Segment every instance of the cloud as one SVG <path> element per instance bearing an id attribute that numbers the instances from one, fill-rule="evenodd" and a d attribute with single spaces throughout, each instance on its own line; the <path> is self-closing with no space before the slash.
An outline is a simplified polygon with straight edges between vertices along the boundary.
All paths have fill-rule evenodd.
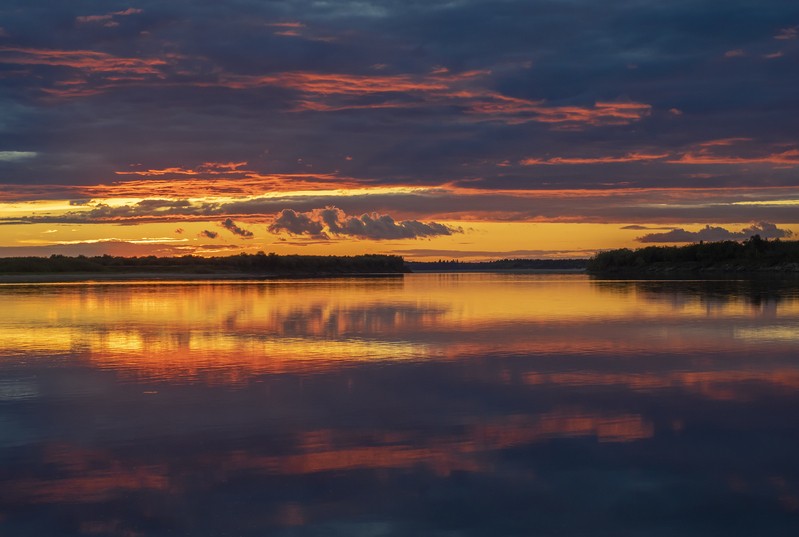
<path id="1" fill-rule="evenodd" d="M 311 224 L 310 234 L 326 231 L 319 207 L 335 207 L 348 215 L 379 213 L 392 215 L 395 219 L 413 221 L 453 221 L 590 222 L 632 224 L 644 223 L 668 225 L 679 222 L 722 224 L 746 221 L 774 221 L 796 224 L 799 204 L 799 187 L 776 187 L 767 185 L 754 188 L 714 187 L 707 188 L 695 186 L 697 179 L 686 180 L 694 185 L 689 188 L 679 186 L 664 188 L 615 187 L 574 189 L 502 189 L 504 185 L 469 183 L 464 188 L 456 185 L 431 188 L 382 188 L 333 191 L 275 192 L 270 195 L 228 199 L 224 191 L 221 198 L 185 199 L 150 199 L 123 205 L 112 205 L 94 202 L 58 213 L 36 208 L 36 204 L 30 204 L 30 213 L 18 210 L 0 217 L 0 224 L 33 224 L 82 223 L 131 224 L 167 222 L 174 226 L 182 226 L 189 221 L 219 225 L 223 219 L 270 222 L 275 218 L 289 230 L 298 225 L 298 234 L 306 234 Z M 335 212 L 333 229 L 347 229 Z M 293 212 L 283 212 L 289 206 Z"/>
<path id="2" fill-rule="evenodd" d="M 199 234 L 202 236 L 211 239 L 215 239 L 218 237 L 219 233 L 214 231 L 208 230 L 204 230 Z"/>
<path id="3" fill-rule="evenodd" d="M 105 203 L 98 203 L 88 210 L 76 211 L 70 211 L 60 217 L 56 216 L 48 219 L 55 222 L 60 220 L 66 223 L 81 223 L 104 222 L 126 224 L 131 224 L 146 220 L 163 221 L 178 220 L 180 216 L 197 215 L 209 212 L 209 205 L 193 203 L 185 199 L 145 199 L 136 203 L 116 206 L 112 206 Z M 82 206 L 92 206 L 83 202 Z"/>
<path id="4" fill-rule="evenodd" d="M 344 111 L 431 108 L 450 115 L 478 121 L 495 121 L 511 125 L 533 122 L 542 123 L 556 129 L 572 129 L 633 123 L 651 115 L 653 105 L 632 101 L 595 100 L 592 104 L 559 105 L 548 101 L 506 94 L 490 87 L 491 69 L 481 69 L 456 72 L 440 68 L 424 74 L 409 73 L 391 74 L 362 74 L 292 70 L 266 74 L 236 73 L 212 64 L 208 58 L 192 58 L 184 55 L 168 54 L 163 58 L 134 58 L 87 50 L 40 49 L 31 47 L 0 47 L 0 62 L 24 65 L 41 65 L 77 69 L 83 77 L 54 76 L 48 87 L 40 86 L 40 90 L 54 97 L 89 97 L 129 85 L 159 87 L 180 86 L 200 92 L 218 88 L 248 92 L 269 88 L 290 90 L 290 110 L 296 112 L 340 112 Z M 119 25 L 112 18 L 127 12 L 116 12 L 111 14 L 80 17 L 81 22 L 103 22 L 107 25 Z M 297 26 L 290 26 L 277 33 L 283 36 L 298 36 Z"/>
<path id="5" fill-rule="evenodd" d="M 222 222 L 221 226 L 230 231 L 230 232 L 243 238 L 251 238 L 254 236 L 253 232 L 242 228 L 235 224 L 231 218 L 227 218 Z"/>
<path id="6" fill-rule="evenodd" d="M 660 160 L 669 157 L 668 153 L 652 154 L 634 152 L 621 156 L 581 157 L 556 157 L 543 159 L 537 158 L 527 158 L 520 161 L 520 164 L 524 166 L 549 165 L 583 165 L 598 164 L 639 162 L 643 161 Z"/>
<path id="7" fill-rule="evenodd" d="M 673 230 L 673 227 L 654 227 L 634 224 L 630 225 L 623 226 L 619 229 L 630 230 Z"/>
<path id="8" fill-rule="evenodd" d="M 161 74 L 158 68 L 167 64 L 165 60 L 156 58 L 121 57 L 102 52 L 87 50 L 44 49 L 26 47 L 0 46 L 0 63 L 23 65 L 35 65 L 72 68 L 82 70 L 88 73 L 155 75 Z"/>
<path id="9" fill-rule="evenodd" d="M 774 37 L 774 39 L 779 40 L 795 40 L 799 35 L 799 26 L 790 27 L 781 29 Z"/>
<path id="10" fill-rule="evenodd" d="M 766 155 L 753 156 L 719 155 L 713 154 L 705 150 L 701 150 L 697 152 L 689 152 L 684 154 L 677 158 L 667 161 L 671 164 L 726 165 L 769 164 L 793 166 L 799 166 L 799 149 L 791 149 Z"/>
<path id="11" fill-rule="evenodd" d="M 78 24 L 101 23 L 107 27 L 112 27 L 119 26 L 119 23 L 113 20 L 116 17 L 123 17 L 143 13 L 143 9 L 129 8 L 124 10 L 98 15 L 77 16 L 75 20 Z"/>
<path id="12" fill-rule="evenodd" d="M 731 153 L 733 146 L 739 151 L 745 149 L 740 146 L 745 142 L 752 142 L 750 138 L 737 137 L 711 140 L 694 144 L 689 149 L 680 152 L 662 153 L 632 152 L 619 156 L 571 157 L 551 157 L 547 158 L 531 157 L 520 160 L 519 164 L 523 166 L 593 165 L 624 163 L 635 163 L 661 161 L 666 164 L 717 165 L 735 165 L 768 164 L 787 166 L 794 166 L 799 165 L 799 149 L 788 149 L 776 150 L 772 147 L 771 152 L 763 154 L 763 150 L 758 154 L 753 154 L 751 149 L 747 148 L 747 154 Z M 719 148 L 724 153 L 719 153 Z"/>
<path id="13" fill-rule="evenodd" d="M 277 234 L 284 231 L 294 235 L 308 235 L 319 238 L 325 238 L 328 236 L 323 233 L 323 226 L 321 222 L 312 218 L 309 214 L 297 212 L 291 209 L 283 209 L 275 218 L 268 228 L 269 233 Z"/>
<path id="14" fill-rule="evenodd" d="M 794 234 L 789 230 L 778 228 L 774 223 L 760 222 L 737 232 L 729 230 L 723 227 L 707 225 L 699 231 L 692 232 L 681 228 L 676 228 L 664 233 L 653 233 L 638 237 L 637 241 L 645 243 L 678 243 L 707 241 L 744 240 L 754 235 L 759 235 L 765 239 L 787 238 Z"/>
<path id="15" fill-rule="evenodd" d="M 276 234 L 284 231 L 296 235 L 307 235 L 317 238 L 323 238 L 331 235 L 376 240 L 413 239 L 462 233 L 462 229 L 434 222 L 423 223 L 415 220 L 395 221 L 391 216 L 375 213 L 358 216 L 349 216 L 336 207 L 328 207 L 303 213 L 288 209 L 282 210 L 268 228 L 270 232 Z"/>
<path id="16" fill-rule="evenodd" d="M 253 171 L 240 169 L 249 163 L 245 161 L 240 162 L 205 162 L 201 164 L 194 169 L 185 168 L 176 166 L 160 169 L 114 171 L 118 175 L 134 175 L 143 177 L 158 176 L 215 176 L 220 175 L 236 177 L 254 173 Z"/>
<path id="17" fill-rule="evenodd" d="M 424 108 L 438 107 L 458 111 L 479 121 L 498 121 L 510 124 L 537 122 L 564 128 L 610 125 L 624 125 L 638 121 L 650 115 L 653 107 L 649 104 L 629 101 L 597 101 L 590 105 L 553 105 L 542 100 L 510 96 L 484 86 L 479 82 L 491 74 L 490 70 L 476 70 L 452 73 L 447 70 L 436 69 L 433 73 L 422 75 L 400 74 L 356 75 L 345 73 L 285 72 L 262 76 L 222 73 L 217 79 L 200 82 L 203 86 L 216 86 L 240 90 L 252 89 L 268 86 L 287 88 L 301 93 L 293 109 L 297 112 L 338 112 L 350 110 Z"/>
<path id="18" fill-rule="evenodd" d="M 742 57 L 746 55 L 746 52 L 742 49 L 732 49 L 734 50 L 729 50 L 724 53 L 724 57 L 727 58 Z"/>
<path id="19" fill-rule="evenodd" d="M 0 162 L 11 162 L 28 159 L 38 156 L 36 152 L 26 151 L 0 151 Z"/>
<path id="20" fill-rule="evenodd" d="M 301 213 L 332 204 L 352 216 L 375 211 L 402 220 L 443 222 L 464 219 L 711 223 L 715 225 L 763 220 L 796 223 L 796 206 L 776 208 L 733 203 L 773 199 L 767 189 L 781 187 L 784 199 L 797 199 L 796 150 L 796 93 L 799 71 L 780 67 L 795 60 L 798 3 L 745 1 L 722 5 L 706 0 L 664 4 L 641 2 L 632 10 L 622 1 L 599 3 L 578 0 L 579 9 L 564 9 L 562 3 L 513 0 L 505 2 L 312 2 L 209 2 L 180 6 L 144 0 L 134 3 L 63 3 L 58 10 L 39 10 L 28 0 L 7 0 L 0 60 L 4 103 L 0 121 L 0 148 L 37 152 L 36 159 L 0 160 L 1 200 L 140 198 L 191 199 L 192 207 L 111 209 L 65 216 L 53 211 L 47 217 L 99 222 L 173 221 L 170 230 L 190 218 L 227 236 L 217 225 L 227 217 L 258 232 L 249 222 L 268 222 L 287 206 Z M 343 192 L 350 187 L 439 187 L 447 192 L 372 197 Z M 745 136 L 752 139 L 747 145 L 702 146 L 700 141 Z M 335 37 L 335 42 L 275 36 L 276 31 Z M 724 52 L 741 48 L 751 57 L 723 60 Z M 291 192 L 340 189 L 342 193 L 295 196 Z M 144 8 L 145 14 L 124 16 L 127 7 Z M 108 34 L 101 24 L 119 21 L 119 28 Z M 782 51 L 782 59 L 764 60 L 762 55 Z M 73 25 L 77 17 L 103 18 Z M 193 200 L 216 198 L 209 206 Z"/>

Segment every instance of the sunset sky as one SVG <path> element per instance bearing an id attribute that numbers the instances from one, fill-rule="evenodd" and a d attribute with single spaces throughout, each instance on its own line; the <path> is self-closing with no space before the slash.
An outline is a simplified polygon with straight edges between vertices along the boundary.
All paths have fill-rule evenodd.
<path id="1" fill-rule="evenodd" d="M 65 254 L 162 255 L 226 255 L 241 252 L 324 254 L 392 253 L 411 258 L 587 257 L 600 249 L 760 236 L 785 239 L 799 233 L 799 3 L 794 0 L 687 1 L 489 0 L 399 0 L 61 1 L 4 0 L 0 9 L 0 256 Z"/>

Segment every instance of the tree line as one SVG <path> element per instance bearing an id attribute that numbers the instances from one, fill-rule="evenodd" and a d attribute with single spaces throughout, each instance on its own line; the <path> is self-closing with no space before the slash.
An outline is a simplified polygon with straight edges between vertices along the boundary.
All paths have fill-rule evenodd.
<path id="1" fill-rule="evenodd" d="M 625 248 L 600 252 L 589 260 L 587 268 L 590 272 L 684 270 L 752 270 L 773 269 L 791 271 L 799 271 L 799 241 L 768 240 L 755 235 L 741 242 L 735 241 L 702 242 L 681 246 L 651 246 L 633 250 Z"/>
<path id="2" fill-rule="evenodd" d="M 587 259 L 513 259 L 507 258 L 493 261 L 470 261 L 448 260 L 426 261 L 410 261 L 406 263 L 411 270 L 436 271 L 469 271 L 492 270 L 544 270 L 585 269 L 587 263 Z"/>
<path id="3" fill-rule="evenodd" d="M 242 254 L 220 257 L 202 257 L 190 255 L 175 257 L 144 256 L 140 257 L 126 257 L 106 255 L 94 257 L 54 255 L 47 257 L 18 257 L 0 258 L 0 273 L 10 274 L 49 273 L 140 273 L 214 274 L 219 273 L 277 274 L 281 275 L 300 274 L 398 273 L 407 271 L 402 256 L 383 255 L 331 256 L 285 255 L 259 253 L 255 254 Z"/>

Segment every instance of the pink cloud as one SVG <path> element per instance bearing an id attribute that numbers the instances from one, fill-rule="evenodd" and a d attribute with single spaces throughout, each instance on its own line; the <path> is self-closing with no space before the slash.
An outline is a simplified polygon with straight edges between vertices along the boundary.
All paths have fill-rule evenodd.
<path id="1" fill-rule="evenodd" d="M 746 55 L 745 51 L 742 49 L 735 49 L 733 50 L 729 50 L 724 53 L 724 58 L 729 58 L 742 57 Z"/>
<path id="2" fill-rule="evenodd" d="M 778 33 L 774 36 L 774 39 L 779 40 L 796 40 L 799 36 L 799 26 L 791 27 L 780 29 Z"/>
<path id="3" fill-rule="evenodd" d="M 96 23 L 111 21 L 116 17 L 123 16 L 128 16 L 142 13 L 143 10 L 135 8 L 127 8 L 129 9 L 104 14 L 98 15 L 94 15 L 80 16 L 76 17 L 76 20 L 79 24 Z M 112 25 L 117 26 L 120 24 L 115 22 Z M 107 22 L 105 26 L 109 25 Z"/>
<path id="4" fill-rule="evenodd" d="M 0 47 L 0 62 L 9 64 L 30 65 L 41 65 L 73 68 L 92 73 L 130 73 L 152 75 L 160 75 L 159 68 L 167 64 L 166 60 L 154 58 L 138 58 L 114 56 L 106 53 L 86 50 L 74 50 L 40 49 L 20 47 Z"/>
<path id="5" fill-rule="evenodd" d="M 799 166 L 799 149 L 791 149 L 785 151 L 759 156 L 747 156 L 719 155 L 713 154 L 705 150 L 701 150 L 697 152 L 688 152 L 676 159 L 667 161 L 672 164 L 727 165 L 764 164 L 772 164 L 794 166 Z"/>

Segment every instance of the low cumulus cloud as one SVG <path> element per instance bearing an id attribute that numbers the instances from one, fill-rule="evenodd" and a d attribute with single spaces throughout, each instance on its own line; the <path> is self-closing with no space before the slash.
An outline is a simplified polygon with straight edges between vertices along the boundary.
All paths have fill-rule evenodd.
<path id="1" fill-rule="evenodd" d="M 316 238 L 328 238 L 332 235 L 378 240 L 401 239 L 413 239 L 437 236 L 445 236 L 463 232 L 462 228 L 457 228 L 434 222 L 422 222 L 414 220 L 396 221 L 390 216 L 376 213 L 353 216 L 348 215 L 336 207 L 328 207 L 306 212 L 298 212 L 291 209 L 283 209 L 276 217 L 268 229 L 272 233 L 286 232 L 296 235 L 306 235 Z"/>
<path id="2" fill-rule="evenodd" d="M 779 228 L 774 223 L 760 222 L 736 232 L 719 226 L 707 225 L 699 231 L 688 231 L 682 228 L 676 228 L 664 233 L 650 233 L 636 239 L 637 241 L 645 243 L 683 243 L 705 241 L 745 240 L 754 235 L 760 235 L 761 238 L 768 239 L 786 238 L 793 235 L 792 231 Z"/>
<path id="3" fill-rule="evenodd" d="M 217 238 L 219 234 L 217 232 L 209 230 L 203 230 L 199 235 L 210 239 L 215 239 Z"/>
<path id="4" fill-rule="evenodd" d="M 627 225 L 620 228 L 624 230 L 672 230 L 676 228 L 672 227 L 653 227 L 642 225 L 633 224 Z"/>
<path id="5" fill-rule="evenodd" d="M 251 238 L 254 236 L 253 232 L 242 228 L 237 225 L 231 218 L 227 218 L 220 225 L 232 233 L 239 236 L 243 238 Z"/>

